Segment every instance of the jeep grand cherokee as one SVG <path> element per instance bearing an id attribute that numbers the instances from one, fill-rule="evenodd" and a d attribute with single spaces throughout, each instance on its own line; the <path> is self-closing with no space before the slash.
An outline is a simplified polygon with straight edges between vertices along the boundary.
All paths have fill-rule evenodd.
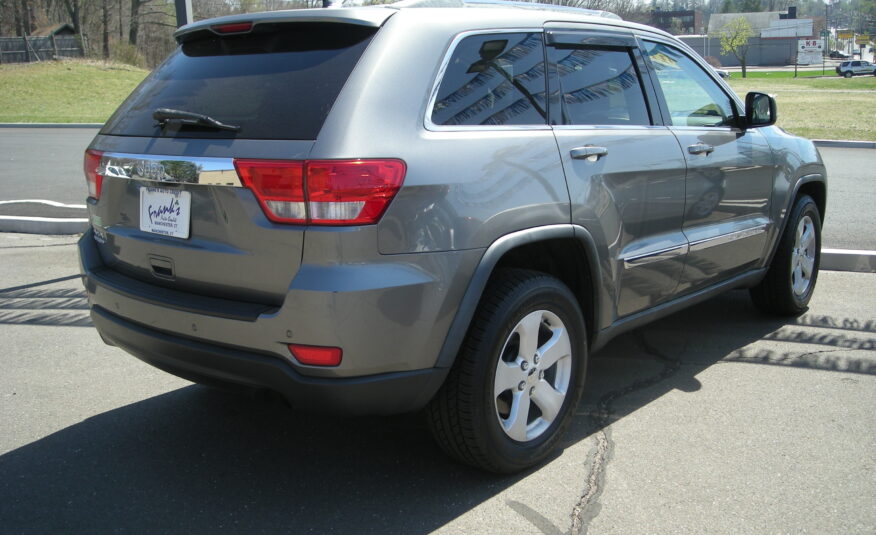
<path id="1" fill-rule="evenodd" d="M 424 409 L 434 435 L 447 452 L 466 463 L 496 472 L 514 472 L 543 461 L 557 444 L 581 396 L 588 356 L 620 333 L 730 289 L 748 288 L 758 307 L 777 314 L 797 314 L 805 309 L 816 284 L 826 193 L 825 167 L 813 144 L 775 127 L 775 100 L 759 92 L 740 99 L 696 53 L 667 33 L 599 12 L 526 4 L 432 0 L 375 7 L 302 10 L 239 15 L 197 22 L 175 32 L 180 47 L 138 87 L 104 126 L 84 155 L 91 229 L 80 240 L 81 267 L 94 323 L 104 340 L 161 369 L 196 382 L 222 382 L 278 392 L 297 408 L 383 415 Z"/>

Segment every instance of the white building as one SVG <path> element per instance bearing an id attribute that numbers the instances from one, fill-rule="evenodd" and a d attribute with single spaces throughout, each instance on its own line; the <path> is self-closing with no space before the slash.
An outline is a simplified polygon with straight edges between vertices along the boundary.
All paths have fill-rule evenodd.
<path id="1" fill-rule="evenodd" d="M 748 22 L 756 36 L 766 39 L 775 38 L 813 37 L 813 19 L 796 19 L 796 8 L 789 8 L 789 12 L 765 12 L 712 14 L 709 19 L 708 32 L 713 35 L 719 32 L 726 24 L 739 17 L 745 18 Z"/>

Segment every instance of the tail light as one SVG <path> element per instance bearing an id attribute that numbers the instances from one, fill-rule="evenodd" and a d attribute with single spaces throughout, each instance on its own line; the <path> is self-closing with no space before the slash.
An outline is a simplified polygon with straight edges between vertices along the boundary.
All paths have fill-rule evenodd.
<path id="1" fill-rule="evenodd" d="M 404 161 L 393 159 L 344 160 L 318 160 L 296 161 L 235 159 L 235 167 L 242 181 L 256 196 L 266 216 L 273 222 L 337 226 L 374 224 L 378 221 L 402 185 L 406 169 Z"/>
<path id="2" fill-rule="evenodd" d="M 304 162 L 298 161 L 254 160 L 235 160 L 234 164 L 238 174 L 243 182 L 256 196 L 266 216 L 272 221 L 280 223 L 307 223 L 304 190 Z"/>
<path id="3" fill-rule="evenodd" d="M 100 173 L 100 168 L 103 152 L 89 149 L 85 151 L 84 160 L 84 171 L 87 184 L 89 197 L 96 199 L 100 198 L 103 177 Z"/>

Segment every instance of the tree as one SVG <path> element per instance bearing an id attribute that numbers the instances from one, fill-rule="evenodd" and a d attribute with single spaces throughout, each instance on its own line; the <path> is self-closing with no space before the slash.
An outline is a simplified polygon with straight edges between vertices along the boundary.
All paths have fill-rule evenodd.
<path id="1" fill-rule="evenodd" d="M 79 0 L 64 0 L 64 3 L 71 22 L 74 28 L 74 32 L 79 36 L 82 32 L 82 6 Z"/>
<path id="2" fill-rule="evenodd" d="M 110 55 L 110 30 L 109 23 L 110 25 L 109 0 L 102 0 L 101 10 L 102 14 L 101 21 L 101 27 L 103 50 L 103 55 L 104 59 L 109 59 Z"/>
<path id="3" fill-rule="evenodd" d="M 733 19 L 718 31 L 718 36 L 720 40 L 722 54 L 732 53 L 736 57 L 740 64 L 742 69 L 742 77 L 746 78 L 746 57 L 749 47 L 749 38 L 755 35 L 747 20 L 743 17 L 738 17 Z"/>

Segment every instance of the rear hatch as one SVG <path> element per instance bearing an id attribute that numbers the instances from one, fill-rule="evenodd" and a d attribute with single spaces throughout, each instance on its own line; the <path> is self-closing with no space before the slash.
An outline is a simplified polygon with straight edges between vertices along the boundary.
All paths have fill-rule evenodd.
<path id="1" fill-rule="evenodd" d="M 344 18 L 334 22 L 282 18 L 273 13 L 264 20 L 224 20 L 217 24 L 201 23 L 177 36 L 182 45 L 133 92 L 102 129 L 86 154 L 86 170 L 101 176 L 99 193 L 93 191 L 89 203 L 96 242 L 106 268 L 143 282 L 201 295 L 279 306 L 301 262 L 305 225 L 268 220 L 254 192 L 246 188 L 234 166 L 243 160 L 305 160 L 338 94 L 379 26 L 380 21 Z"/>

